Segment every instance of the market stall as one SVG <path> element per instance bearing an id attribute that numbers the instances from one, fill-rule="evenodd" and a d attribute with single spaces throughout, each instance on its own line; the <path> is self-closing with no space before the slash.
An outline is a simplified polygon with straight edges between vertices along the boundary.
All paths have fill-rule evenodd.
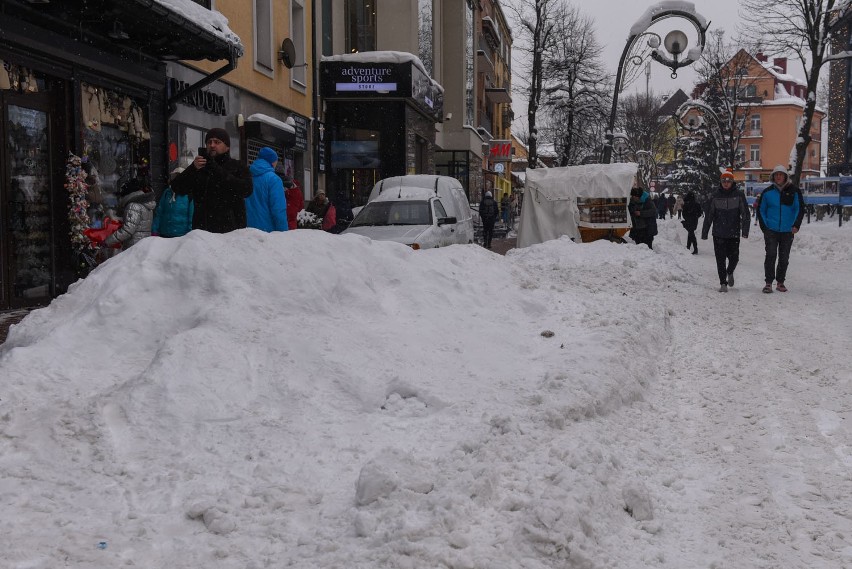
<path id="1" fill-rule="evenodd" d="M 527 170 L 520 223 L 518 231 L 517 246 L 524 247 L 565 236 L 577 242 L 588 242 L 600 239 L 621 240 L 630 228 L 630 219 L 627 208 L 630 193 L 638 168 L 636 163 L 619 163 L 615 164 L 595 164 Z"/>

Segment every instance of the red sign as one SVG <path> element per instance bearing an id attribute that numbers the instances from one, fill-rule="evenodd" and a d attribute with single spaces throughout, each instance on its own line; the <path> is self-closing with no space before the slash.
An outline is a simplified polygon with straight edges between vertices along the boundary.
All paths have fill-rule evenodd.
<path id="1" fill-rule="evenodd" d="M 512 155 L 512 148 L 511 141 L 507 140 L 491 140 L 489 143 L 489 160 L 496 162 L 507 162 L 511 161 Z"/>

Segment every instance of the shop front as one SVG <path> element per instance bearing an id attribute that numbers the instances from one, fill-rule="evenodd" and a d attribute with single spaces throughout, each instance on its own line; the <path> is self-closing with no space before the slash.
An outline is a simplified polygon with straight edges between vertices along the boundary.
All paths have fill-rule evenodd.
<path id="1" fill-rule="evenodd" d="M 321 64 L 321 92 L 325 105 L 324 137 L 327 142 L 326 151 L 328 158 L 326 185 L 330 200 L 341 210 L 366 204 L 371 189 L 378 180 L 397 175 L 435 173 L 435 123 L 442 121 L 443 95 L 441 87 L 431 80 L 416 57 L 394 52 L 367 52 L 324 58 Z"/>
<path id="2" fill-rule="evenodd" d="M 213 128 L 224 128 L 231 138 L 230 156 L 249 164 L 255 159 L 260 148 L 268 146 L 276 150 L 280 158 L 280 171 L 296 179 L 304 189 L 306 180 L 310 181 L 310 171 L 305 171 L 307 144 L 307 118 L 222 81 L 216 81 L 176 101 L 176 107 L 169 118 L 168 129 L 168 164 L 169 172 L 189 166 L 203 145 L 206 132 Z M 204 75 L 186 66 L 176 63 L 169 63 L 167 69 L 169 93 L 178 93 L 203 79 Z M 302 132 L 303 144 L 298 144 L 297 135 Z"/>
<path id="3" fill-rule="evenodd" d="M 37 5 L 24 1 L 0 0 L 0 224 L 0 310 L 46 304 L 110 254 L 92 246 L 84 231 L 100 229 L 108 218 L 120 217 L 120 196 L 135 189 L 157 192 L 162 189 L 167 175 L 166 58 L 235 58 L 234 45 L 217 37 L 202 47 L 179 38 L 200 30 L 180 13 L 165 23 L 140 0 L 87 2 L 78 0 Z M 111 10 L 125 19 L 126 27 L 117 18 L 104 21 L 103 14 Z"/>

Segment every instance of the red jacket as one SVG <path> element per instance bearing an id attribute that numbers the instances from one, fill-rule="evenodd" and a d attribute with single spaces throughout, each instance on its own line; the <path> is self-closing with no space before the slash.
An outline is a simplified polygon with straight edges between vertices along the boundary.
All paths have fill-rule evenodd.
<path id="1" fill-rule="evenodd" d="M 297 222 L 297 216 L 300 211 L 304 209 L 304 199 L 303 192 L 297 181 L 294 180 L 294 186 L 286 189 L 285 191 L 288 226 L 291 229 L 295 229 L 298 227 Z"/>

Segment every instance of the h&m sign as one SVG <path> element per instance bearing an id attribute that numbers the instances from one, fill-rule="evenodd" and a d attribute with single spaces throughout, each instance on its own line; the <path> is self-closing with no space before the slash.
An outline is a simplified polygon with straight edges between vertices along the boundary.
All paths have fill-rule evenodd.
<path id="1" fill-rule="evenodd" d="M 509 162 L 512 158 L 512 146 L 510 140 L 491 140 L 489 143 L 489 148 L 488 159 L 494 162 Z"/>
<path id="2" fill-rule="evenodd" d="M 224 97 L 208 90 L 198 90 L 182 98 L 180 102 L 186 105 L 194 107 L 201 111 L 216 115 L 224 116 L 228 115 Z M 193 84 L 173 78 L 169 78 L 168 82 L 170 94 L 178 93 Z"/>

